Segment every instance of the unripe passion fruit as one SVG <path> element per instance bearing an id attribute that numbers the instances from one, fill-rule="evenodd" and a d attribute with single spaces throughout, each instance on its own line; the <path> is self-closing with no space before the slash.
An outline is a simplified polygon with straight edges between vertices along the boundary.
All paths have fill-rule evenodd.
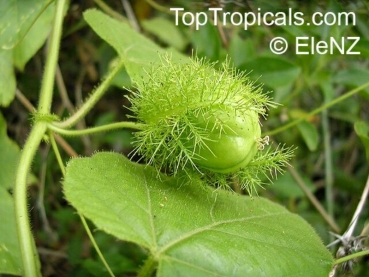
<path id="1" fill-rule="evenodd" d="M 194 151 L 195 156 L 194 163 L 198 166 L 207 170 L 220 173 L 230 173 L 235 172 L 244 167 L 250 162 L 255 155 L 258 149 L 257 142 L 261 135 L 261 131 L 259 123 L 258 114 L 251 110 L 242 113 L 236 112 L 231 108 L 222 108 L 218 107 L 216 114 L 206 112 L 198 116 L 191 116 L 189 119 L 195 126 L 202 129 L 207 134 L 207 138 L 201 144 L 197 143 L 194 138 L 187 139 L 186 148 Z"/>
<path id="2" fill-rule="evenodd" d="M 259 173 L 272 174 L 283 171 L 283 166 L 287 165 L 293 154 L 293 148 L 277 147 L 276 151 L 257 152 L 264 148 L 264 144 L 268 145 L 268 136 L 261 140 L 261 132 L 259 122 L 259 116 L 265 117 L 267 108 L 276 106 L 267 95 L 262 93 L 262 88 L 254 85 L 247 76 L 231 68 L 229 62 L 224 63 L 221 70 L 214 70 L 213 65 L 198 59 L 183 63 L 174 63 L 168 57 L 163 59 L 161 65 L 154 65 L 152 70 L 148 72 L 149 78 L 137 83 L 138 91 L 132 91 L 131 109 L 140 124 L 140 130 L 134 133 L 135 138 L 133 142 L 135 149 L 131 155 L 138 154 L 149 164 L 154 166 L 159 172 L 163 170 L 175 176 L 179 172 L 184 172 L 191 176 L 200 172 L 206 183 L 227 187 L 231 177 L 251 194 L 256 191 L 255 187 L 262 184 Z"/>

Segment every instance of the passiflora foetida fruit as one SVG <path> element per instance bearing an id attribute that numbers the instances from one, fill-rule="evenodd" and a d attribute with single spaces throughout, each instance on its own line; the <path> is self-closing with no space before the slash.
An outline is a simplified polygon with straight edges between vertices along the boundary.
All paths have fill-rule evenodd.
<path id="1" fill-rule="evenodd" d="M 152 70 L 147 72 L 148 76 L 143 82 L 136 84 L 137 90 L 133 91 L 129 98 L 134 116 L 143 126 L 141 130 L 135 133 L 135 138 L 133 143 L 135 147 L 134 153 L 140 154 L 147 163 L 154 166 L 159 170 L 165 168 L 175 175 L 180 171 L 184 171 L 188 173 L 195 172 L 202 175 L 205 179 L 209 176 L 216 177 L 219 184 L 227 185 L 225 181 L 230 176 L 236 176 L 239 180 L 241 185 L 250 192 L 255 189 L 255 185 L 260 185 L 259 172 L 281 171 L 292 155 L 292 150 L 280 146 L 272 152 L 270 148 L 263 150 L 268 141 L 261 137 L 260 118 L 265 117 L 267 109 L 275 105 L 267 94 L 262 92 L 262 87 L 256 85 L 244 74 L 233 69 L 228 61 L 221 65 L 220 69 L 216 70 L 214 64 L 198 59 L 191 59 L 187 62 L 175 63 L 168 57 L 163 57 L 160 65 L 153 66 Z"/>
<path id="2" fill-rule="evenodd" d="M 197 157 L 195 164 L 200 167 L 214 172 L 225 173 L 231 173 L 245 167 L 254 157 L 258 149 L 258 142 L 261 135 L 261 130 L 257 113 L 251 110 L 241 113 L 235 111 L 230 107 L 225 107 L 219 110 L 215 116 L 212 111 L 195 117 L 190 117 L 192 123 L 200 128 L 207 133 L 207 138 L 202 144 L 198 144 L 196 140 L 191 137 L 189 133 L 185 132 L 186 135 L 184 140 L 186 148 L 193 150 Z M 217 126 L 220 120 L 222 125 Z"/>

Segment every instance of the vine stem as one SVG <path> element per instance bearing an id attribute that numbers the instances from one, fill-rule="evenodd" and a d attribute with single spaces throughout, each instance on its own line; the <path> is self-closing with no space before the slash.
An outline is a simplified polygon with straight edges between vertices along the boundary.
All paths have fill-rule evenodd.
<path id="1" fill-rule="evenodd" d="M 104 94 L 107 90 L 111 82 L 116 75 L 121 69 L 123 67 L 124 61 L 121 57 L 117 63 L 112 70 L 101 84 L 78 110 L 71 116 L 67 119 L 63 121 L 59 122 L 54 122 L 54 126 L 61 128 L 66 128 L 70 127 L 74 125 L 87 114 Z"/>
<path id="2" fill-rule="evenodd" d="M 305 184 L 303 180 L 296 170 L 291 166 L 290 167 L 289 165 L 288 170 L 291 174 L 310 201 L 322 216 L 325 220 L 335 232 L 340 232 L 340 229 L 337 224 L 331 216 L 326 212 L 324 208 L 316 198 L 307 187 Z"/>
<path id="3" fill-rule="evenodd" d="M 27 207 L 27 188 L 26 179 L 36 152 L 47 130 L 47 122 L 38 121 L 34 125 L 26 142 L 21 153 L 17 171 L 16 180 L 14 188 L 15 218 L 22 262 L 22 276 L 41 276 L 39 262 L 35 244 L 31 231 Z M 50 112 L 55 74 L 55 71 L 58 57 L 62 28 L 64 10 L 66 6 L 66 0 L 58 0 L 56 3 L 55 18 L 52 31 L 50 38 L 49 49 L 41 88 L 39 106 L 37 112 L 43 114 L 49 114 Z"/>
<path id="4" fill-rule="evenodd" d="M 169 12 L 167 8 L 158 4 L 153 0 L 146 0 L 147 3 L 155 9 L 159 11 L 163 12 L 167 14 L 171 14 L 172 16 L 173 12 L 170 11 Z"/>
<path id="5" fill-rule="evenodd" d="M 50 39 L 49 49 L 47 55 L 46 65 L 45 66 L 43 79 L 41 88 L 39 105 L 38 108 L 38 112 L 42 114 L 49 114 L 51 106 L 53 94 L 53 90 L 55 78 L 55 73 L 58 59 L 62 29 L 64 10 L 66 6 L 66 0 L 58 0 L 56 8 L 56 15 Z"/>
<path id="6" fill-rule="evenodd" d="M 102 0 L 94 0 L 94 1 L 101 9 L 102 10 L 107 14 L 116 19 L 125 22 L 127 22 L 127 18 L 126 18 L 118 12 L 113 9 Z"/>
<path id="7" fill-rule="evenodd" d="M 146 260 L 144 264 L 139 271 L 137 276 L 140 277 L 148 277 L 152 276 L 153 273 L 157 267 L 157 262 L 153 256 L 149 256 L 147 260 Z"/>
<path id="8" fill-rule="evenodd" d="M 138 123 L 134 122 L 124 121 L 123 122 L 119 122 L 96 127 L 86 128 L 88 129 L 74 130 L 68 130 L 61 128 L 58 127 L 53 124 L 48 124 L 48 128 L 56 133 L 67 136 L 81 136 L 95 133 L 109 131 L 117 129 L 127 128 L 131 129 L 142 130 L 145 125 L 145 124 Z"/>
<path id="9" fill-rule="evenodd" d="M 97 253 L 101 260 L 108 272 L 111 277 L 113 277 L 115 276 L 105 259 L 93 236 L 91 231 L 86 221 L 84 216 L 80 213 L 78 211 L 78 215 L 79 215 L 83 225 Z"/>
<path id="10" fill-rule="evenodd" d="M 324 176 L 325 182 L 325 189 L 327 208 L 328 213 L 331 218 L 334 219 L 334 200 L 333 191 L 334 183 L 333 164 L 331 142 L 331 137 L 329 125 L 328 111 L 323 109 L 322 114 L 322 119 L 321 117 L 323 135 L 324 153 L 325 166 L 324 167 L 325 172 Z M 333 89 L 331 85 L 327 81 L 321 85 L 321 90 L 324 95 L 324 104 L 329 103 L 330 93 Z"/>
<path id="11" fill-rule="evenodd" d="M 51 130 L 48 130 L 49 139 L 51 143 L 51 145 L 55 154 L 57 161 L 62 172 L 63 178 L 64 176 L 65 178 L 66 172 L 61 156 L 56 143 L 55 139 Z"/>
<path id="12" fill-rule="evenodd" d="M 365 203 L 367 198 L 368 198 L 369 192 L 369 175 L 368 177 L 364 189 L 357 207 L 350 223 L 349 227 L 345 233 L 344 236 L 348 237 L 348 238 L 352 236 L 355 228 L 358 221 L 358 219 L 364 208 Z"/>
<path id="13" fill-rule="evenodd" d="M 325 165 L 324 169 L 325 171 L 325 190 L 326 194 L 327 210 L 329 215 L 333 220 L 334 216 L 334 208 L 333 185 L 334 181 L 333 172 L 332 151 L 331 146 L 331 140 L 330 136 L 329 127 L 328 114 L 326 110 L 322 110 L 322 119 L 323 137 L 324 149 Z"/>
<path id="14" fill-rule="evenodd" d="M 105 259 L 93 236 L 91 231 L 83 215 L 79 212 L 78 213 L 79 215 L 82 223 L 92 243 L 102 262 L 106 268 L 110 276 L 113 277 L 115 276 Z M 64 165 L 58 148 L 52 132 L 51 130 L 48 130 L 49 138 L 54 152 L 56 157 L 63 176 L 65 179 L 66 171 L 65 167 Z"/>
<path id="15" fill-rule="evenodd" d="M 347 256 L 345 256 L 334 261 L 335 266 L 336 265 L 350 260 L 353 259 L 360 257 L 362 257 L 368 255 L 369 255 L 369 249 L 362 251 L 351 254 Z"/>
<path id="16" fill-rule="evenodd" d="M 23 267 L 21 276 L 41 276 L 37 256 L 35 244 L 32 236 L 28 214 L 27 203 L 27 190 L 26 179 L 34 156 L 43 137 L 46 130 L 46 124 L 41 122 L 35 124 L 24 146 L 20 159 L 17 171 L 15 187 L 14 188 L 15 216 L 17 228 L 17 232 L 21 254 Z"/>
<path id="17" fill-rule="evenodd" d="M 271 136 L 286 130 L 294 126 L 300 122 L 307 119 L 312 116 L 324 110 L 329 108 L 342 101 L 365 89 L 365 88 L 369 87 L 369 82 L 366 83 L 344 94 L 330 102 L 323 105 L 317 108 L 304 116 L 297 119 L 280 127 L 262 134 L 263 136 L 267 135 Z"/>
<path id="18" fill-rule="evenodd" d="M 351 238 L 353 234 L 360 215 L 363 210 L 367 197 L 368 199 L 369 191 L 369 175 L 368 177 L 364 189 L 359 202 L 356 209 L 348 228 L 344 233 L 342 236 L 338 236 L 339 238 L 333 242 L 328 245 L 327 247 L 331 246 L 341 241 L 341 242 L 346 240 L 347 241 Z"/>

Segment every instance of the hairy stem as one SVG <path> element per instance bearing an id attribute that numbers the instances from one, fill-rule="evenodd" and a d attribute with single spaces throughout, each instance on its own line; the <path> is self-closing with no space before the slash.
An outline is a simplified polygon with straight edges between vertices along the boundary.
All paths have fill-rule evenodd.
<path id="1" fill-rule="evenodd" d="M 137 276 L 140 277 L 148 277 L 152 276 L 152 275 L 157 267 L 157 262 L 154 258 L 153 256 L 149 256 L 147 260 L 146 260 L 144 264 L 139 271 Z"/>
<path id="2" fill-rule="evenodd" d="M 50 111 L 53 94 L 55 75 L 58 58 L 59 52 L 61 35 L 62 31 L 62 27 L 63 17 L 66 0 L 58 0 L 56 8 L 56 15 L 51 36 L 50 39 L 49 48 L 47 52 L 47 57 L 42 84 L 41 86 L 40 99 L 38 108 L 38 112 L 41 113 L 48 114 Z"/>
<path id="3" fill-rule="evenodd" d="M 364 89 L 368 87 L 369 87 L 369 81 L 361 86 L 354 89 L 339 97 L 328 103 L 322 105 L 311 112 L 302 117 L 299 118 L 278 128 L 262 134 L 262 136 L 268 135 L 271 136 L 286 130 L 296 125 L 300 122 L 307 119 L 312 116 L 335 105 L 336 104 L 354 95 Z"/>
<path id="4" fill-rule="evenodd" d="M 47 129 L 47 124 L 44 122 L 36 122 L 32 129 L 30 134 L 23 148 L 19 161 L 14 189 L 14 197 L 17 232 L 19 242 L 22 261 L 22 276 L 40 276 L 40 267 L 35 245 L 31 231 L 27 207 L 27 186 L 26 181 L 27 175 L 31 167 L 31 164 L 39 145 Z M 59 49 L 62 27 L 64 10 L 66 6 L 66 0 L 58 0 L 56 5 L 55 18 L 52 31 L 50 38 L 49 49 L 41 89 L 38 113 L 49 114 L 50 110 L 53 92 L 54 79 Z"/>
<path id="5" fill-rule="evenodd" d="M 48 128 L 56 133 L 67 136 L 81 136 L 96 133 L 115 130 L 118 129 L 127 128 L 131 129 L 142 130 L 145 125 L 143 124 L 138 123 L 134 122 L 125 121 L 123 122 L 119 122 L 96 127 L 86 128 L 88 129 L 74 130 L 68 130 L 61 128 L 60 128 L 54 124 L 50 124 L 49 123 Z"/>
<path id="6" fill-rule="evenodd" d="M 15 187 L 14 188 L 15 216 L 17 228 L 17 232 L 22 260 L 23 267 L 22 276 L 40 276 L 40 270 L 35 245 L 31 231 L 27 205 L 27 190 L 26 179 L 34 156 L 43 137 L 46 130 L 46 124 L 41 122 L 35 124 L 24 146 L 20 159 L 17 171 Z"/>
<path id="7" fill-rule="evenodd" d="M 49 139 L 51 143 L 52 147 L 56 157 L 57 161 L 62 172 L 62 175 L 65 176 L 66 171 L 59 151 L 56 143 L 55 139 L 51 130 L 48 131 L 49 137 Z"/>
<path id="8" fill-rule="evenodd" d="M 124 63 L 123 59 L 119 59 L 119 60 L 112 70 L 106 78 L 86 101 L 78 110 L 78 111 L 67 119 L 61 122 L 56 122 L 53 124 L 57 127 L 62 128 L 66 128 L 70 127 L 74 125 L 87 114 L 104 94 L 107 90 L 111 82 L 116 75 L 121 69 L 123 67 L 123 63 Z"/>

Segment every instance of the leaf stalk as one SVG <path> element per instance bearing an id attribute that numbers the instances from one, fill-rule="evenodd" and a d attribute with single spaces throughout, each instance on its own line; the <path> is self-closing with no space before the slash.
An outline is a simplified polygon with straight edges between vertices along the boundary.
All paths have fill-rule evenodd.
<path id="1" fill-rule="evenodd" d="M 67 119 L 61 122 L 55 122 L 54 125 L 60 128 L 66 128 L 74 126 L 78 121 L 85 117 L 85 116 L 95 105 L 98 101 L 102 97 L 109 87 L 111 82 L 116 75 L 121 69 L 123 66 L 124 61 L 121 57 L 117 63 L 112 70 L 101 84 L 97 88 L 93 93 L 75 113 Z"/>
<path id="2" fill-rule="evenodd" d="M 144 265 L 143 265 L 138 273 L 137 277 L 148 277 L 152 276 L 152 275 L 157 267 L 158 263 L 157 262 L 154 258 L 153 256 L 149 256 L 149 258 L 145 261 Z"/>
<path id="3" fill-rule="evenodd" d="M 96 127 L 86 128 L 88 129 L 74 130 L 67 130 L 59 127 L 54 124 L 50 124 L 49 123 L 48 128 L 56 133 L 67 136 L 80 136 L 87 135 L 95 133 L 110 131 L 118 129 L 126 128 L 130 129 L 141 130 L 144 128 L 145 124 L 142 124 L 134 122 L 122 121 L 124 122 L 119 122 Z"/>

